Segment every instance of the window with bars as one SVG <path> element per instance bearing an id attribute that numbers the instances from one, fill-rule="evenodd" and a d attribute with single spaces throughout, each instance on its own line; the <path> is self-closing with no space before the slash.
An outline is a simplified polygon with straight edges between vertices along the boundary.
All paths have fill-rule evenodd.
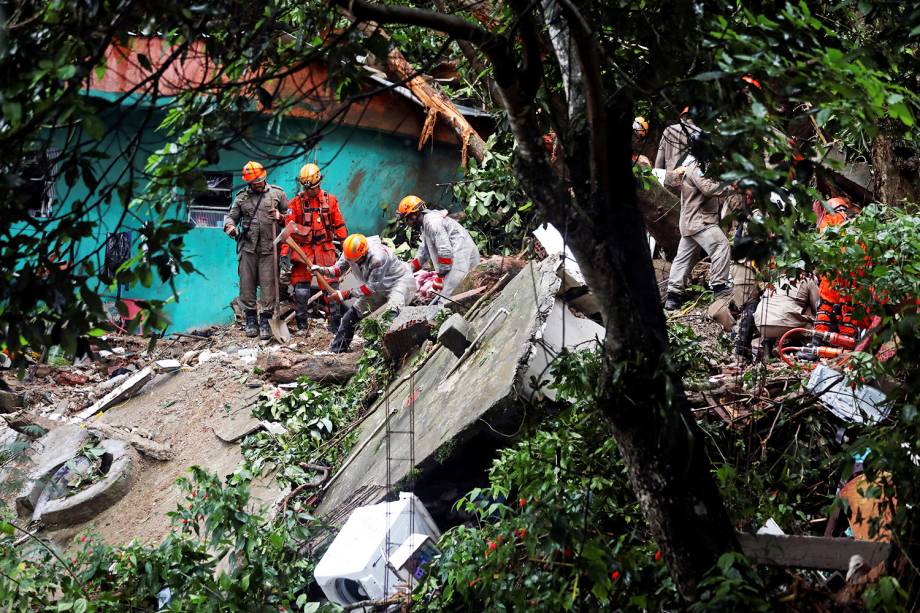
<path id="1" fill-rule="evenodd" d="M 194 227 L 222 228 L 224 216 L 228 212 L 232 202 L 232 190 L 233 174 L 228 172 L 205 172 L 205 179 L 208 186 L 207 190 L 192 192 L 189 203 L 189 220 Z"/>

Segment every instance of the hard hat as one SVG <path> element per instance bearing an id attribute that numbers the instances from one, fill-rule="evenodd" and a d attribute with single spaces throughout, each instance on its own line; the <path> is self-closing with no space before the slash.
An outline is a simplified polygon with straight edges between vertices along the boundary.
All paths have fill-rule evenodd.
<path id="1" fill-rule="evenodd" d="M 425 207 L 425 202 L 420 198 L 414 195 L 407 195 L 399 202 L 397 212 L 398 216 L 403 216 L 415 213 L 420 211 Z"/>
<path id="2" fill-rule="evenodd" d="M 262 164 L 254 161 L 249 161 L 244 166 L 242 172 L 243 180 L 248 183 L 250 183 L 266 179 L 267 174 Z"/>
<path id="3" fill-rule="evenodd" d="M 319 167 L 315 164 L 309 163 L 300 168 L 299 178 L 299 182 L 306 187 L 312 188 L 318 186 L 322 178 Z"/>
<path id="4" fill-rule="evenodd" d="M 634 132 L 639 136 L 643 138 L 647 135 L 649 124 L 645 118 L 641 116 L 637 116 L 634 120 L 632 127 Z"/>
<path id="5" fill-rule="evenodd" d="M 345 258 L 352 261 L 356 261 L 362 258 L 368 251 L 368 243 L 366 237 L 361 234 L 352 234 L 347 237 L 343 243 L 343 251 Z"/>

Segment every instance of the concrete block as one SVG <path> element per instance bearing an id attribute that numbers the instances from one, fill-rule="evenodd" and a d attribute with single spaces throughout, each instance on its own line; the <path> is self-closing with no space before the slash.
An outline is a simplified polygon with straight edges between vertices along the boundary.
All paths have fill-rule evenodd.
<path id="1" fill-rule="evenodd" d="M 402 307 L 382 339 L 382 346 L 384 354 L 388 359 L 398 361 L 422 344 L 430 335 L 436 318 L 443 305 L 427 305 L 426 306 Z"/>
<path id="2" fill-rule="evenodd" d="M 442 325 L 438 332 L 437 338 L 439 343 L 448 349 L 458 357 L 461 357 L 466 349 L 472 342 L 472 335 L 469 324 L 459 313 L 455 313 L 448 318 Z"/>

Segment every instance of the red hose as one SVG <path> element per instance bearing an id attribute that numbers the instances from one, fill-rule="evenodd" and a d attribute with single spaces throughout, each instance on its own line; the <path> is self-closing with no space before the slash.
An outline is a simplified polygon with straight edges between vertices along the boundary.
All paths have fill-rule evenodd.
<path id="1" fill-rule="evenodd" d="M 777 344 L 777 352 L 784 363 L 791 367 L 796 367 L 786 356 L 783 349 L 783 345 L 787 337 L 794 333 L 811 333 L 810 329 L 798 327 L 799 328 L 793 328 L 784 333 Z"/>

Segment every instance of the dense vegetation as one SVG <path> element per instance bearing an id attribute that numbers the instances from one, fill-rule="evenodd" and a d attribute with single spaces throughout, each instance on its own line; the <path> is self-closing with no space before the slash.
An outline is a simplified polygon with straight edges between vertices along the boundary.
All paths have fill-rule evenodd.
<path id="1" fill-rule="evenodd" d="M 733 548 L 682 541 L 655 542 L 663 527 L 647 513 L 656 508 L 637 477 L 660 457 L 686 452 L 687 479 L 709 492 L 705 500 L 726 512 L 718 533 L 754 529 L 771 517 L 789 532 L 803 531 L 830 511 L 836 482 L 850 474 L 854 454 L 869 449 L 866 474 L 892 506 L 892 533 L 905 558 L 859 597 L 864 606 L 879 610 L 914 610 L 920 600 L 916 511 L 920 430 L 916 295 L 920 283 L 917 162 L 919 8 L 882 2 L 765 3 L 749 9 L 733 3 L 603 2 L 576 6 L 583 19 L 574 19 L 570 2 L 527 7 L 514 1 L 493 6 L 491 37 L 465 31 L 493 61 L 490 69 L 472 69 L 457 43 L 436 32 L 457 25 L 412 12 L 381 12 L 406 55 L 422 67 L 445 57 L 459 64 L 462 82 L 452 93 L 491 104 L 500 129 L 490 151 L 452 190 L 480 244 L 491 252 L 519 252 L 527 232 L 546 218 L 571 231 L 575 252 L 614 320 L 636 324 L 610 328 L 603 354 L 568 356 L 556 366 L 563 403 L 554 416 L 524 432 L 496 461 L 485 484 L 457 502 L 470 521 L 445 533 L 442 556 L 415 600 L 428 610 L 505 608 L 672 609 L 684 606 L 715 610 L 802 608 L 829 601 L 813 576 L 751 568 Z M 73 353 L 78 339 L 106 329 L 98 267 L 77 248 L 100 221 L 94 213 L 109 200 L 121 201 L 126 216 L 153 211 L 141 229 L 143 248 L 115 274 L 119 283 L 148 285 L 194 269 L 183 251 L 184 222 L 175 219 L 173 191 L 201 184 L 201 167 L 265 118 L 271 131 L 296 100 L 275 99 L 267 86 L 283 71 L 320 59 L 339 68 L 330 75 L 340 101 L 347 104 L 361 87 L 353 56 L 367 52 L 353 21 L 330 6 L 268 2 L 255 9 L 231 1 L 192 6 L 166 2 L 152 16 L 141 2 L 19 4 L 5 19 L 0 46 L 3 73 L 0 162 L 8 225 L 0 233 L 0 324 L 4 347 L 17 359 L 55 343 Z M 706 135 L 693 150 L 712 174 L 749 191 L 754 206 L 736 214 L 749 230 L 734 252 L 759 263 L 763 280 L 847 271 L 865 281 L 853 285 L 853 299 L 870 306 L 879 326 L 867 353 L 854 355 L 847 367 L 854 380 L 891 380 L 892 418 L 876 427 L 852 427 L 847 442 L 838 443 L 830 416 L 805 404 L 795 385 L 741 430 L 687 410 L 682 388 L 704 361 L 691 331 L 660 317 L 646 272 L 648 253 L 616 251 L 645 237 L 617 235 L 635 227 L 633 174 L 627 159 L 633 114 L 644 113 L 658 130 L 690 102 Z M 187 498 L 173 516 L 176 532 L 157 546 L 108 547 L 89 538 L 62 558 L 26 537 L 30 552 L 12 543 L 25 533 L 7 521 L 0 547 L 0 600 L 8 609 L 115 610 L 156 608 L 157 594 L 170 588 L 170 610 L 318 609 L 307 595 L 313 561 L 301 549 L 316 528 L 304 493 L 272 521 L 246 510 L 248 477 L 275 466 L 293 486 L 310 477 L 304 464 L 340 462 L 351 441 L 336 435 L 364 409 L 367 388 L 387 377 L 375 354 L 367 354 L 358 377 L 343 389 L 331 390 L 306 381 L 283 398 L 269 398 L 258 410 L 285 423 L 290 433 L 277 439 L 257 434 L 245 443 L 248 466 L 225 484 L 196 470 L 182 485 Z M 174 97 L 168 112 L 147 118 L 158 125 L 166 143 L 148 157 L 136 146 L 108 154 L 92 149 L 103 137 L 100 117 L 118 107 L 80 93 L 107 46 L 133 32 L 161 32 L 179 59 L 195 42 L 222 67 L 222 75 Z M 841 229 L 817 234 L 810 205 L 827 185 L 820 165 L 834 139 L 849 159 L 872 159 L 877 178 L 907 177 L 878 184 L 878 201 Z M 16 195 L 26 177 L 20 159 L 55 140 L 65 183 L 94 188 L 56 220 L 38 224 Z M 648 417 L 673 437 L 659 447 L 641 446 L 651 424 L 624 423 L 624 415 Z M 119 155 L 136 161 L 127 177 L 98 172 Z M 319 124 L 292 155 L 301 157 L 329 126 Z M 541 136 L 553 130 L 561 155 L 551 163 Z M 158 100 L 158 73 L 139 57 L 149 76 L 146 94 Z M 483 17 L 467 5 L 455 12 L 472 24 Z M 161 328 L 166 322 L 152 301 L 148 324 Z M 886 362 L 872 356 L 883 343 L 894 350 Z M 356 1 L 348 7 L 370 13 L 375 5 Z M 589 50 L 570 43 L 589 40 Z"/>

